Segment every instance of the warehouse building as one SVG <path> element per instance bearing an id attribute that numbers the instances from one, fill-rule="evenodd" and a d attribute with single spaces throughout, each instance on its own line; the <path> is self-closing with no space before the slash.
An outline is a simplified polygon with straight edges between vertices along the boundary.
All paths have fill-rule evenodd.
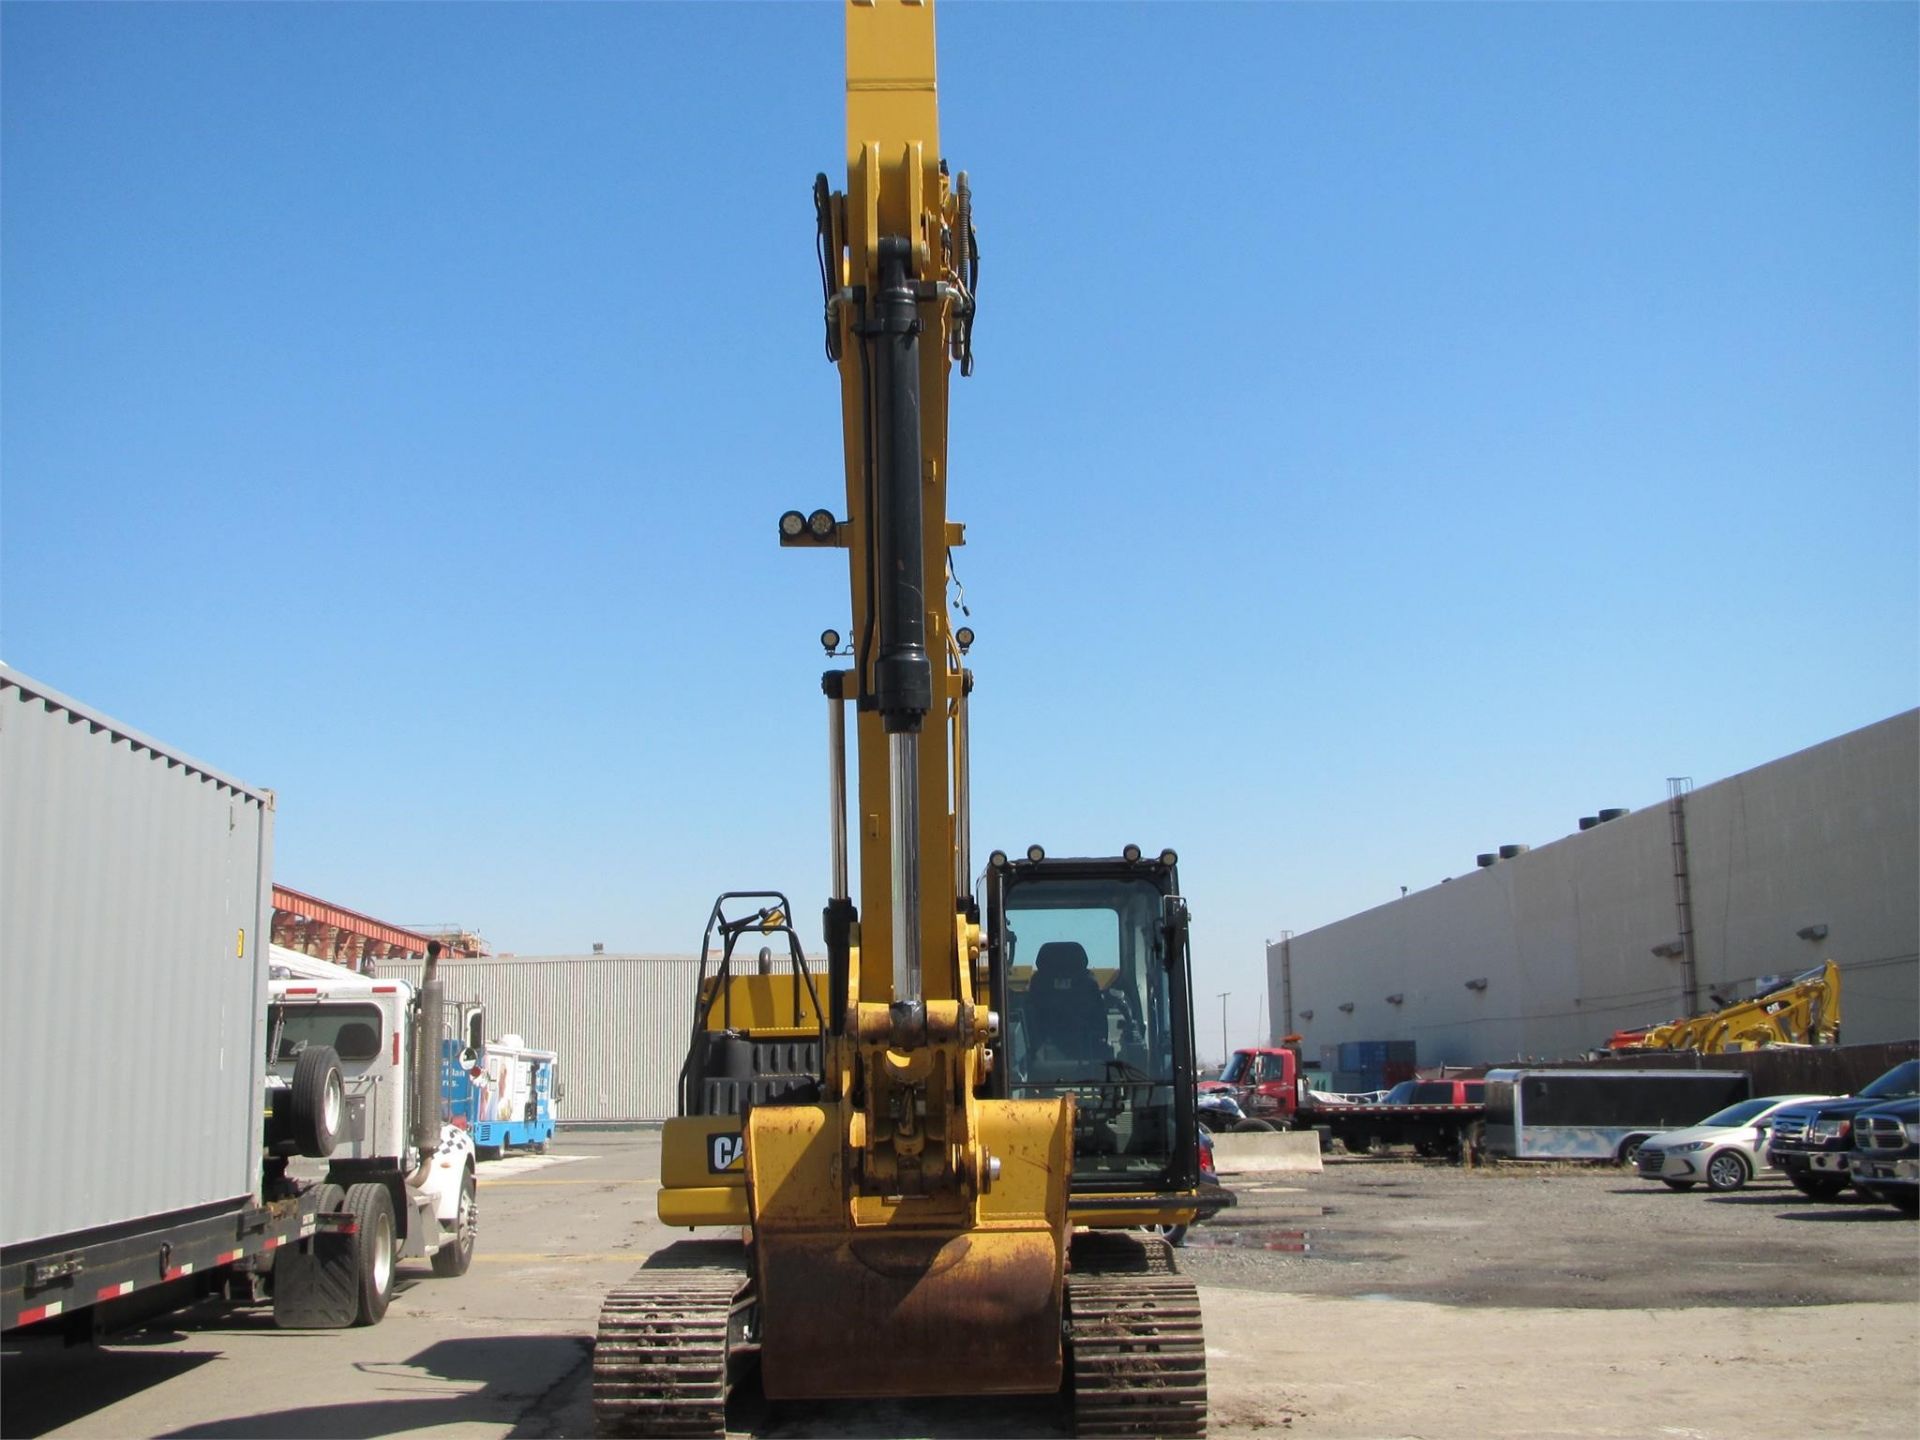
<path id="1" fill-rule="evenodd" d="M 1269 993 L 1278 1033 L 1298 1032 L 1309 1055 L 1345 1041 L 1413 1040 L 1422 1065 L 1574 1057 L 1602 1045 L 1613 1032 L 1710 1010 L 1833 958 L 1843 973 L 1843 1040 L 1862 1043 L 1910 1039 L 1920 1032 L 1920 710 L 1907 712 L 1730 778 L 1697 787 L 1671 780 L 1667 798 L 1640 809 L 1581 817 L 1577 832 L 1536 848 L 1513 845 L 1480 856 L 1477 868 L 1418 893 L 1267 946 Z"/>
<path id="2" fill-rule="evenodd" d="M 450 999 L 484 1003 L 488 1038 L 518 1035 L 530 1046 L 557 1052 L 556 1073 L 565 1093 L 557 1108 L 560 1124 L 660 1121 L 675 1114 L 678 1076 L 688 1048 L 699 965 L 697 957 L 596 953 L 584 955 L 530 956 L 501 955 L 443 961 L 439 971 Z M 376 960 L 375 975 L 418 981 L 420 962 Z"/>

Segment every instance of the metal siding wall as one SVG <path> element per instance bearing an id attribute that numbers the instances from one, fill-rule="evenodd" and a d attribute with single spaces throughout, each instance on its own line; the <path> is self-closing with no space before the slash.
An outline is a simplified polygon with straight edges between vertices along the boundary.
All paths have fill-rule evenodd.
<path id="1" fill-rule="evenodd" d="M 1294 1006 L 1316 1016 L 1297 1023 L 1309 1055 L 1344 1040 L 1415 1039 L 1421 1065 L 1574 1056 L 1603 1043 L 1614 1030 L 1676 1019 L 1686 1011 L 1681 964 L 1649 953 L 1652 946 L 1677 937 L 1668 810 L 1658 799 L 1630 815 L 1292 938 Z M 1701 992 L 1763 974 L 1802 972 L 1830 954 L 1844 971 L 1844 1039 L 1858 1043 L 1913 1037 L 1920 1021 L 1920 713 L 1909 712 L 1696 790 L 1687 804 L 1690 862 Z M 1280 1006 L 1278 944 L 1267 951 L 1271 1003 Z M 1823 942 L 1801 941 L 1795 930 L 1825 923 L 1831 932 Z M 1466 990 L 1466 979 L 1487 978 L 1485 991 Z M 1388 993 L 1405 994 L 1403 1006 L 1386 1005 Z"/>
<path id="2" fill-rule="evenodd" d="M 491 957 L 442 961 L 440 970 L 451 998 L 482 1001 L 486 1005 L 488 1038 L 517 1033 L 531 1046 L 557 1051 L 557 1070 L 567 1092 L 557 1111 L 561 1123 L 659 1121 L 676 1113 L 678 1076 L 689 1038 L 698 963 L 693 957 L 629 955 Z M 418 962 L 379 962 L 375 973 L 417 981 L 421 968 Z"/>
<path id="3" fill-rule="evenodd" d="M 10 1245 L 253 1195 L 258 1185 L 265 970 L 260 929 L 271 851 L 270 796 L 234 784 L 11 671 L 0 670 L 0 943 L 8 991 L 0 1026 L 0 1142 L 6 1156 L 1 1243 Z"/>

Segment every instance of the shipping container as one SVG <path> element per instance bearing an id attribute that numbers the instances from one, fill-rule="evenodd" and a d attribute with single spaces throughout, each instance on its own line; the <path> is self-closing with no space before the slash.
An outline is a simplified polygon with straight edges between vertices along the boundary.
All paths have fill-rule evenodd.
<path id="1" fill-rule="evenodd" d="M 678 1078 L 690 1042 L 698 964 L 693 956 L 597 955 L 499 956 L 443 960 L 439 971 L 452 1001 L 476 1001 L 485 1006 L 489 1031 L 494 1035 L 517 1034 L 529 1045 L 557 1053 L 558 1124 L 654 1122 L 676 1114 Z M 379 961 L 376 975 L 417 980 L 419 962 Z"/>
<path id="2" fill-rule="evenodd" d="M 0 1243 L 10 1260 L 24 1250 L 71 1247 L 74 1235 L 189 1210 L 241 1209 L 251 1203 L 259 1184 L 273 800 L 270 792 L 243 784 L 6 668 L 0 667 L 0 950 L 5 955 L 7 995 L 0 1017 L 0 1126 L 7 1163 L 0 1170 Z"/>

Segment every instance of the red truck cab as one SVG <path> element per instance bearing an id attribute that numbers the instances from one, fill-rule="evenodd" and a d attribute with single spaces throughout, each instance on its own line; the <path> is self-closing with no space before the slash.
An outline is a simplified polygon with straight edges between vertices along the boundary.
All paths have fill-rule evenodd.
<path id="1" fill-rule="evenodd" d="M 1236 1050 L 1217 1082 L 1210 1082 L 1204 1088 L 1224 1088 L 1230 1090 L 1248 1117 L 1263 1120 L 1275 1125 L 1291 1125 L 1298 1110 L 1299 1059 L 1296 1051 L 1282 1047 L 1253 1047 Z"/>

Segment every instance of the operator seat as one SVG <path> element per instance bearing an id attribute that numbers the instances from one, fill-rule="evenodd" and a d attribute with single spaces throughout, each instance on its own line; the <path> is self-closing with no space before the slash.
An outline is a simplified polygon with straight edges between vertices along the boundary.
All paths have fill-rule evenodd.
<path id="1" fill-rule="evenodd" d="M 1034 1049 L 1048 1044 L 1061 1055 L 1073 1059 L 1110 1059 L 1105 1000 L 1099 985 L 1090 972 L 1086 952 L 1078 942 L 1052 941 L 1039 947 L 1027 996 L 1027 1020 Z"/>

